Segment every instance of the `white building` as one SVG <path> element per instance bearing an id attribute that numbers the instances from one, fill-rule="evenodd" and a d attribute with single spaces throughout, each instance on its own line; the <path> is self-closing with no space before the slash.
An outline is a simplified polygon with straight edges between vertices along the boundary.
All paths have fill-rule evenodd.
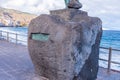
<path id="1" fill-rule="evenodd" d="M 12 18 L 9 13 L 3 13 L 2 19 L 5 25 L 8 26 L 14 26 L 14 22 Z"/>

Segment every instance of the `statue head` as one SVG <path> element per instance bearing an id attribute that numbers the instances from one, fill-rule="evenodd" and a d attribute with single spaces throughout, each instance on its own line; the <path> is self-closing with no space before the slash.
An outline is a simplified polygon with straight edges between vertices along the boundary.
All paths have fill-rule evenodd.
<path id="1" fill-rule="evenodd" d="M 69 8 L 77 9 L 82 8 L 82 4 L 78 1 L 80 0 L 65 0 L 66 7 Z"/>

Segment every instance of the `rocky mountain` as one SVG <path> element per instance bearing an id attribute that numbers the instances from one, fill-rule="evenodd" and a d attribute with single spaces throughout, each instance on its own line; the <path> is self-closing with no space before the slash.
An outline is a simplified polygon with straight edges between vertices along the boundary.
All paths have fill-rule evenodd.
<path id="1" fill-rule="evenodd" d="M 32 19 L 36 17 L 36 15 L 28 13 L 15 10 L 11 9 L 1 8 L 0 6 L 0 26 L 28 26 L 28 25 L 31 20 Z"/>

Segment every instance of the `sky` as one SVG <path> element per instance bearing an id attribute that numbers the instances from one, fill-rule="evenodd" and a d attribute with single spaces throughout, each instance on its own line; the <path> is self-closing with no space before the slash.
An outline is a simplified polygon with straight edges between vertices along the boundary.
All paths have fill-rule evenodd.
<path id="1" fill-rule="evenodd" d="M 101 18 L 101 19 L 103 23 L 103 29 L 112 30 L 120 30 L 120 4 L 119 0 L 81 0 L 79 1 L 83 4 L 83 8 L 81 10 L 87 11 L 89 15 L 90 16 L 97 17 Z M 28 12 L 34 14 L 40 15 L 41 14 L 45 14 L 49 13 L 49 10 L 64 9 L 65 7 L 64 0 L 0 0 L 0 6 L 6 8 L 19 10 L 24 12 Z"/>

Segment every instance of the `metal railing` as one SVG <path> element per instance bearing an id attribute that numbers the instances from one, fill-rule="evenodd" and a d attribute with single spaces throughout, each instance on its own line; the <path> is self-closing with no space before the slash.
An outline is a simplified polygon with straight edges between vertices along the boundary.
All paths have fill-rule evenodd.
<path id="1" fill-rule="evenodd" d="M 0 40 L 1 38 L 6 40 L 9 41 L 11 40 L 9 39 L 15 40 L 14 43 L 18 44 L 18 40 L 19 41 L 27 43 L 27 34 L 22 35 L 24 34 L 11 33 L 13 32 L 0 31 Z M 100 47 L 100 49 L 104 49 L 109 50 L 108 53 L 108 61 L 107 59 L 99 58 L 99 60 L 107 62 L 108 63 L 107 67 L 108 65 L 107 70 L 109 73 L 110 71 L 111 69 L 112 71 L 111 67 L 111 63 L 115 64 L 119 64 L 120 66 L 120 62 L 112 61 L 112 51 L 120 51 L 120 50 L 116 49 L 112 49 L 111 47 L 109 48 L 104 47 Z M 26 40 L 23 40 L 19 38 L 19 36 L 23 36 L 26 37 Z M 9 35 L 13 35 L 12 36 L 14 35 L 15 37 L 14 38 Z M 5 36 L 5 34 L 6 34 L 6 35 Z M 119 71 L 118 70 L 118 72 L 119 72 Z"/>
<path id="2" fill-rule="evenodd" d="M 27 34 L 23 34 L 25 35 L 16 33 L 4 31 L 0 31 L 0 39 L 3 39 L 8 41 L 9 42 L 13 42 L 17 44 L 20 43 L 27 43 Z M 22 39 L 25 38 L 24 40 Z"/>
<path id="3" fill-rule="evenodd" d="M 118 49 L 114 49 L 111 47 L 108 48 L 104 47 L 100 47 L 100 49 L 104 49 L 108 50 L 108 61 L 107 59 L 99 58 L 99 60 L 104 61 L 108 63 L 107 68 L 107 72 L 110 72 L 112 70 L 120 72 L 120 71 L 112 69 L 111 68 L 111 64 L 114 63 L 112 64 L 116 64 L 120 65 L 120 62 L 114 61 L 112 61 L 112 51 L 116 51 L 120 52 L 120 50 Z"/>

